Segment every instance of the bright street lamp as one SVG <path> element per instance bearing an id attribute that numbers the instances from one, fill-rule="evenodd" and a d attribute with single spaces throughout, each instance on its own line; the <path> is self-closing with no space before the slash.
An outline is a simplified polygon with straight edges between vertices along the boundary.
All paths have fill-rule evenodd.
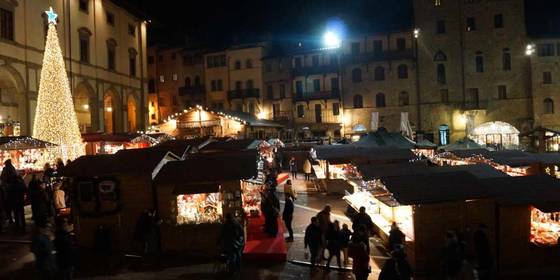
<path id="1" fill-rule="evenodd" d="M 534 54 L 535 50 L 535 45 L 533 44 L 528 44 L 526 47 L 526 49 L 525 54 L 528 56 L 532 56 L 530 55 Z"/>
<path id="2" fill-rule="evenodd" d="M 331 31 L 328 31 L 324 34 L 323 38 L 323 42 L 326 48 L 339 48 L 341 45 L 341 40 L 339 35 Z"/>

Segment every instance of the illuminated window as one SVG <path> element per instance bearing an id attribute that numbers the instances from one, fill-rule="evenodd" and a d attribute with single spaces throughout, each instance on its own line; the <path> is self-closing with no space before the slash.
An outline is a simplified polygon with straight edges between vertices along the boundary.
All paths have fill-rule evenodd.
<path id="1" fill-rule="evenodd" d="M 443 124 L 445 125 L 439 125 L 439 139 L 440 145 L 448 145 L 449 143 L 449 135 L 450 133 L 448 125 Z"/>
<path id="2" fill-rule="evenodd" d="M 468 32 L 477 30 L 476 29 L 476 21 L 474 17 L 467 17 L 466 22 L 466 31 Z"/>
<path id="3" fill-rule="evenodd" d="M 442 3 L 442 0 L 433 0 L 433 3 L 435 7 L 440 7 Z"/>

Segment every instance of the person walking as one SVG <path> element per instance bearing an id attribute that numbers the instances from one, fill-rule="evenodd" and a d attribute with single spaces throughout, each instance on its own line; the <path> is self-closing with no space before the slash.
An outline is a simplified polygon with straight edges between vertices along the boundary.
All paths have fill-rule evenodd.
<path id="1" fill-rule="evenodd" d="M 340 234 L 341 246 L 341 250 L 343 254 L 343 263 L 345 266 L 349 264 L 348 248 L 351 236 L 352 236 L 352 231 L 349 229 L 347 224 L 343 224 Z"/>
<path id="2" fill-rule="evenodd" d="M 480 224 L 478 228 L 473 235 L 473 241 L 474 249 L 476 257 L 476 263 L 479 276 L 480 280 L 492 279 L 493 260 L 491 251 L 490 244 L 487 233 L 487 228 L 485 224 Z"/>
<path id="3" fill-rule="evenodd" d="M 236 274 L 240 272 L 241 268 L 241 260 L 243 249 L 245 245 L 244 234 L 244 230 L 240 223 L 235 219 L 231 213 L 227 213 L 225 216 L 225 220 L 223 225 L 221 229 L 219 242 L 223 251 L 227 257 L 228 261 L 228 267 L 229 273 Z"/>
<path id="4" fill-rule="evenodd" d="M 15 182 L 13 182 L 13 186 L 11 187 L 9 197 L 11 206 L 10 207 L 13 212 L 15 225 L 16 227 L 16 231 L 20 233 L 24 233 L 26 227 L 24 207 L 25 201 L 26 186 L 24 181 L 22 177 L 18 175 L 15 179 Z"/>
<path id="5" fill-rule="evenodd" d="M 370 234 L 373 232 L 373 223 L 371 218 L 366 212 L 366 208 L 362 206 L 362 207 L 359 208 L 359 212 L 355 215 L 352 221 L 352 228 L 355 232 L 359 226 L 364 226 L 366 231 Z"/>
<path id="6" fill-rule="evenodd" d="M 337 262 L 338 268 L 342 269 L 340 257 L 341 249 L 342 235 L 339 221 L 335 220 L 330 226 L 330 228 L 327 234 L 327 248 L 329 255 L 326 265 L 326 271 L 330 270 L 330 263 L 333 257 L 335 257 Z"/>
<path id="7" fill-rule="evenodd" d="M 321 245 L 321 234 L 317 217 L 312 217 L 310 225 L 306 227 L 304 239 L 304 248 L 309 250 L 311 267 L 313 268 L 318 260 L 318 255 Z"/>
<path id="8" fill-rule="evenodd" d="M 31 250 L 35 257 L 35 265 L 38 277 L 38 279 L 47 280 L 55 279 L 54 274 L 56 268 L 55 263 L 55 259 L 53 254 L 54 246 L 52 242 L 53 238 L 53 235 L 49 228 L 45 227 L 36 227 L 35 232 L 32 238 Z"/>
<path id="9" fill-rule="evenodd" d="M 35 204 L 36 212 L 33 218 L 36 226 L 42 227 L 46 226 L 49 220 L 53 215 L 53 207 L 49 196 L 47 192 L 45 183 L 40 183 L 38 192 L 36 193 L 34 198 Z"/>
<path id="10" fill-rule="evenodd" d="M 445 245 L 442 251 L 442 268 L 445 279 L 455 279 L 457 275 L 461 269 L 462 265 L 461 249 L 456 235 L 453 231 L 447 231 L 445 238 Z"/>
<path id="11" fill-rule="evenodd" d="M 412 277 L 412 269 L 409 263 L 406 259 L 406 255 L 404 249 L 401 245 L 397 245 L 395 249 L 391 254 L 391 258 L 387 260 L 382 268 L 378 280 L 410 280 Z"/>
<path id="12" fill-rule="evenodd" d="M 312 167 L 310 162 L 309 159 L 306 159 L 303 166 L 304 176 L 305 174 L 305 180 L 308 181 L 310 180 L 310 176 L 312 172 Z"/>
<path id="13" fill-rule="evenodd" d="M 331 211 L 331 206 L 327 204 L 322 211 L 320 211 L 317 215 L 319 226 L 319 227 L 321 234 L 322 247 L 320 248 L 320 252 L 319 252 L 321 259 L 324 259 L 324 252 L 326 249 L 327 242 L 326 240 L 326 236 L 330 226 L 331 222 L 331 217 L 330 219 Z"/>
<path id="14" fill-rule="evenodd" d="M 5 196 L 4 197 L 4 204 L 3 202 L 4 207 L 3 211 L 5 211 L 6 217 L 10 225 L 14 223 L 13 210 L 12 208 L 13 204 L 13 198 L 14 192 L 13 192 L 18 174 L 15 168 L 12 164 L 11 159 L 7 159 L 4 163 L 4 167 L 0 175 L 1 185 L 4 191 Z"/>
<path id="15" fill-rule="evenodd" d="M 368 276 L 371 271 L 369 264 L 369 252 L 367 244 L 360 240 L 352 240 L 349 246 L 349 254 L 353 260 L 352 271 L 354 275 L 356 280 L 367 280 Z"/>
<path id="16" fill-rule="evenodd" d="M 285 202 L 284 209 L 282 214 L 282 218 L 284 221 L 287 230 L 289 234 L 289 235 L 285 240 L 288 242 L 293 242 L 293 231 L 292 224 L 294 209 L 294 199 L 290 193 L 285 193 Z"/>
<path id="17" fill-rule="evenodd" d="M 393 222 L 391 226 L 391 229 L 389 233 L 389 250 L 392 251 L 396 250 L 397 246 L 404 246 L 405 242 L 405 236 L 400 229 L 396 223 L 397 222 Z"/>
<path id="18" fill-rule="evenodd" d="M 69 280 L 73 279 L 75 254 L 75 248 L 71 236 L 73 229 L 72 225 L 66 221 L 62 221 L 58 226 L 55 236 L 54 242 L 54 246 L 56 250 L 56 261 L 58 272 L 58 279 L 65 280 Z"/>
<path id="19" fill-rule="evenodd" d="M 289 162 L 290 174 L 291 172 L 292 179 L 297 179 L 297 165 L 296 160 L 294 156 L 292 156 Z"/>
<path id="20" fill-rule="evenodd" d="M 359 225 L 353 233 L 352 235 L 351 242 L 355 244 L 360 242 L 365 243 L 368 254 L 370 253 L 369 235 L 364 225 Z"/>

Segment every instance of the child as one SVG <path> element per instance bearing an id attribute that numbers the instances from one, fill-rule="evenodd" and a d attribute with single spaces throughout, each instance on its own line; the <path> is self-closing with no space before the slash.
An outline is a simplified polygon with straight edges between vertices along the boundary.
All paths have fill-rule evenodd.
<path id="1" fill-rule="evenodd" d="M 351 235 L 352 235 L 352 231 L 350 230 L 349 229 L 347 224 L 343 224 L 340 234 L 341 240 L 341 246 L 343 254 L 344 262 L 343 262 L 345 266 L 348 265 L 349 261 L 348 256 L 348 248 Z"/>

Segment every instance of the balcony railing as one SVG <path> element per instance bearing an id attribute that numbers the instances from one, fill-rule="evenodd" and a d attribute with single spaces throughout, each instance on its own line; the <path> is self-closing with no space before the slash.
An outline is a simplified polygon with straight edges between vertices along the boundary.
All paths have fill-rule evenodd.
<path id="1" fill-rule="evenodd" d="M 319 112 L 312 109 L 310 110 L 305 110 L 303 117 L 294 116 L 295 122 L 304 123 L 342 123 L 342 115 L 340 110 L 336 116 L 332 110 L 323 110 Z"/>
<path id="2" fill-rule="evenodd" d="M 338 73 L 339 69 L 339 66 L 335 64 L 330 64 L 326 65 L 312 66 L 307 66 L 295 67 L 291 69 L 291 72 L 293 76 L 303 76 L 319 74 L 334 73 Z"/>
<path id="3" fill-rule="evenodd" d="M 180 87 L 179 90 L 179 95 L 182 96 L 189 95 L 204 94 L 205 92 L 205 86 L 203 85 L 193 85 L 195 86 L 184 87 Z"/>
<path id="4" fill-rule="evenodd" d="M 271 112 L 269 119 L 271 119 L 275 121 L 290 121 L 293 117 L 293 112 L 291 111 L 277 111 L 272 113 Z"/>
<path id="5" fill-rule="evenodd" d="M 228 91 L 228 97 L 229 99 L 248 98 L 258 98 L 260 97 L 260 93 L 259 89 L 238 89 L 234 90 Z"/>
<path id="6" fill-rule="evenodd" d="M 405 49 L 407 50 L 397 51 L 397 50 L 378 52 L 370 52 L 354 54 L 345 54 L 343 60 L 345 64 L 351 63 L 355 63 L 367 61 L 382 61 L 393 60 L 406 59 L 410 59 L 414 58 L 414 53 L 412 49 Z"/>
<path id="7" fill-rule="evenodd" d="M 330 91 L 309 92 L 299 93 L 296 92 L 295 96 L 294 94 L 294 101 L 302 101 L 319 100 L 336 99 L 340 99 L 340 91 L 338 90 L 332 90 Z"/>

